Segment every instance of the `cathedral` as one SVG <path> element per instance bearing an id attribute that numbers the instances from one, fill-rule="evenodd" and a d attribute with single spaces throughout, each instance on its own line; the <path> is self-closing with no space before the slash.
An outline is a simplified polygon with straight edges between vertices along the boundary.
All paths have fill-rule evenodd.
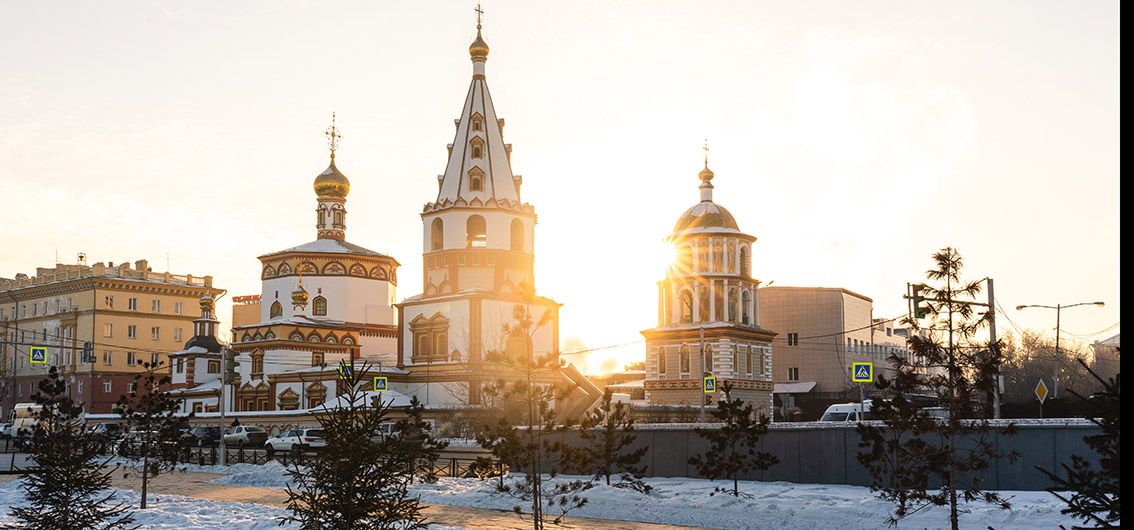
<path id="1" fill-rule="evenodd" d="M 314 178 L 316 240 L 260 256 L 261 293 L 258 299 L 258 322 L 234 323 L 232 344 L 237 368 L 225 409 L 237 412 L 301 411 L 321 405 L 340 393 L 338 367 L 341 362 L 367 362 L 374 375 L 385 375 L 389 382 L 388 397 L 415 396 L 431 409 L 479 405 L 484 386 L 508 374 L 485 360 L 491 352 L 523 353 L 553 366 L 539 375 L 538 383 L 558 386 L 568 393 L 562 406 L 573 413 L 583 411 L 602 394 L 573 366 L 559 362 L 558 302 L 536 294 L 534 267 L 535 208 L 521 199 L 522 176 L 513 173 L 510 162 L 511 145 L 503 142 L 504 119 L 498 116 L 487 86 L 485 68 L 489 51 L 478 22 L 476 39 L 469 47 L 473 75 L 449 149 L 445 171 L 437 178 L 437 194 L 422 208 L 423 252 L 422 293 L 396 303 L 398 260 L 347 241 L 347 201 L 351 182 L 336 164 L 337 129 L 333 121 L 327 132 L 331 145 L 329 166 Z M 174 381 L 187 410 L 215 411 L 222 374 L 213 370 L 221 356 L 214 349 L 188 346 L 175 356 Z M 539 323 L 524 333 L 504 332 L 521 313 Z M 198 328 L 211 336 L 211 304 Z"/>

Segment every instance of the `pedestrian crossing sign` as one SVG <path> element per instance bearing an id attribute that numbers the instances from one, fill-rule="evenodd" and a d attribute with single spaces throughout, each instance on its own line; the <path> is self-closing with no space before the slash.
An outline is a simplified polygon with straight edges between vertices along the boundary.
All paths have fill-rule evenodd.
<path id="1" fill-rule="evenodd" d="M 388 378 L 384 376 L 376 376 L 373 380 L 373 385 L 374 391 L 379 392 L 386 392 L 388 389 Z"/>
<path id="2" fill-rule="evenodd" d="M 340 378 L 345 379 L 349 378 L 353 373 L 353 365 L 344 362 L 340 362 L 338 370 Z"/>
<path id="3" fill-rule="evenodd" d="M 854 362 L 852 365 L 852 381 L 858 383 L 869 383 L 873 382 L 873 362 Z"/>
<path id="4" fill-rule="evenodd" d="M 705 376 L 703 383 L 703 389 L 704 393 L 712 393 L 716 392 L 716 380 L 715 376 Z"/>
<path id="5" fill-rule="evenodd" d="M 32 346 L 30 349 L 30 363 L 35 364 L 47 364 L 47 348 L 42 346 Z"/>

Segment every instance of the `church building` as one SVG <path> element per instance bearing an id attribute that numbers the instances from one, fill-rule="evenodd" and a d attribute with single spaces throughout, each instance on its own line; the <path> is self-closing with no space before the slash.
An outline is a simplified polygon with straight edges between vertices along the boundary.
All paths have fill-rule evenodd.
<path id="1" fill-rule="evenodd" d="M 682 214 L 666 241 L 676 247 L 678 258 L 666 271 L 666 277 L 658 283 L 658 326 L 642 332 L 646 341 L 646 379 L 644 383 L 646 398 L 651 404 L 680 405 L 701 405 L 704 394 L 702 386 L 705 376 L 715 377 L 717 391 L 709 394 L 714 402 L 724 396 L 720 388 L 727 380 L 733 386 L 732 397 L 751 401 L 758 410 L 771 418 L 772 404 L 772 341 L 776 334 L 760 327 L 757 288 L 760 282 L 751 275 L 751 247 L 756 238 L 741 231 L 731 213 L 712 199 L 714 173 L 709 169 L 706 155 L 705 167 L 699 174 L 700 201 Z"/>

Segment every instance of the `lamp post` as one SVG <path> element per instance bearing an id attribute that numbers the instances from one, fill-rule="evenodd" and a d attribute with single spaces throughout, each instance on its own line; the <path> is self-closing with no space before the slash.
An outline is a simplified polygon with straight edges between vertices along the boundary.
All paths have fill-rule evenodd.
<path id="1" fill-rule="evenodd" d="M 1055 309 L 1057 313 L 1057 320 L 1055 346 L 1055 356 L 1056 360 L 1055 373 L 1053 379 L 1052 399 L 1058 398 L 1058 385 L 1059 365 L 1060 359 L 1059 355 L 1060 333 L 1060 315 L 1062 309 L 1086 305 L 1093 305 L 1101 307 L 1105 305 L 1101 300 L 1094 302 L 1085 302 L 1067 305 L 1057 304 L 1056 306 L 1040 305 L 1018 305 L 1015 310 L 1021 310 L 1025 308 L 1042 308 Z"/>

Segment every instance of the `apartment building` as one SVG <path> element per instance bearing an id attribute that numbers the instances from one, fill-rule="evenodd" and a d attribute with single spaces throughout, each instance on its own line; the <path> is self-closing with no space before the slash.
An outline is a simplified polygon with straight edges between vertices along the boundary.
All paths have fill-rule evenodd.
<path id="1" fill-rule="evenodd" d="M 109 413 L 117 399 L 128 391 L 135 375 L 143 371 L 142 362 L 160 362 L 163 370 L 168 373 L 168 353 L 180 350 L 193 334 L 193 322 L 200 314 L 200 297 L 219 295 L 223 290 L 213 287 L 211 276 L 183 275 L 152 271 L 146 260 L 118 264 L 101 262 L 88 266 L 81 254 L 78 264 L 57 264 L 52 268 L 37 268 L 35 275 L 18 274 L 12 279 L 0 278 L 0 380 L 0 413 L 6 418 L 14 403 L 31 401 L 36 388 L 52 366 L 56 366 L 65 379 L 72 398 L 85 403 L 88 413 Z M 33 347 L 46 347 L 47 356 L 43 364 L 33 363 L 30 354 Z M 91 342 L 91 355 L 84 358 L 82 350 L 86 342 Z"/>

